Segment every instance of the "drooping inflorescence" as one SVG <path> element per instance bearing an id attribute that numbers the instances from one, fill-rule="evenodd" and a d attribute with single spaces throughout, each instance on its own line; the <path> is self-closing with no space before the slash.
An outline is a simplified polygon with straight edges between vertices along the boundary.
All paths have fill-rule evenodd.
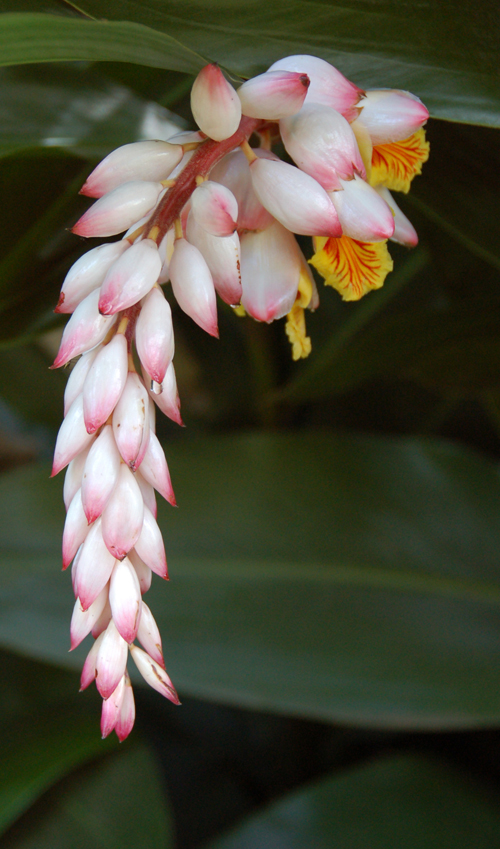
<path id="1" fill-rule="evenodd" d="M 429 114 L 419 99 L 407 92 L 391 90 L 362 91 L 324 60 L 310 56 L 290 56 L 234 90 L 217 65 L 206 65 L 194 82 L 190 102 L 199 131 L 178 134 L 167 141 L 145 141 L 126 145 L 108 155 L 87 179 L 81 193 L 97 199 L 72 230 L 83 237 L 123 237 L 88 251 L 72 267 L 65 278 L 56 312 L 71 314 L 53 368 L 63 366 L 79 356 L 66 385 L 64 418 L 55 447 L 53 475 L 67 467 L 63 494 L 67 512 L 63 538 L 63 568 L 71 565 L 76 600 L 71 625 L 71 648 L 77 647 L 90 632 L 95 639 L 82 669 L 82 690 L 94 680 L 103 699 L 101 729 L 104 737 L 114 729 L 122 741 L 134 726 L 135 707 L 127 666 L 128 652 L 148 683 L 177 705 L 178 697 L 165 669 L 159 632 L 152 614 L 142 597 L 150 585 L 153 572 L 167 579 L 166 553 L 156 519 L 156 491 L 172 504 L 176 504 L 166 460 L 155 432 L 155 405 L 176 423 L 182 424 L 173 362 L 174 342 L 171 310 L 161 285 L 170 282 L 179 307 L 210 335 L 218 336 L 216 296 L 262 323 L 285 317 L 294 360 L 308 355 L 312 346 L 306 334 L 304 310 L 318 307 L 318 295 L 310 264 L 349 301 L 380 287 L 393 264 L 387 249 L 387 239 L 414 247 L 417 233 L 391 197 L 390 190 L 407 191 L 429 153 L 422 126 Z M 312 236 L 315 253 L 307 262 L 293 234 Z M 281 160 L 271 148 L 281 141 L 294 164 Z"/>

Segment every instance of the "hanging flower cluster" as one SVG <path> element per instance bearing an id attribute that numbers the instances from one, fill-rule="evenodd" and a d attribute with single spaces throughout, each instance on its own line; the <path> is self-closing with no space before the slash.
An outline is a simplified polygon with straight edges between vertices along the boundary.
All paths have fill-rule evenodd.
<path id="1" fill-rule="evenodd" d="M 134 726 L 135 708 L 127 667 L 128 652 L 147 682 L 177 705 L 179 699 L 165 669 L 160 636 L 154 617 L 141 597 L 150 586 L 153 572 L 167 579 L 165 550 L 156 519 L 155 489 L 172 505 L 176 504 L 165 457 L 155 433 L 155 405 L 177 423 L 182 424 L 173 362 L 174 342 L 171 311 L 160 284 L 170 282 L 179 307 L 210 335 L 218 336 L 216 294 L 240 313 L 266 323 L 284 317 L 294 359 L 309 355 L 311 345 L 305 329 L 304 309 L 318 307 L 315 280 L 293 234 L 313 236 L 315 252 L 309 262 L 349 301 L 381 286 L 392 264 L 386 245 L 388 238 L 409 246 L 417 244 L 416 232 L 394 201 L 388 190 L 406 191 L 429 154 L 422 128 L 429 114 L 419 99 L 401 90 L 362 91 L 326 61 L 310 56 L 291 56 L 277 62 L 266 72 L 233 89 L 217 65 L 207 65 L 195 80 L 191 95 L 192 111 L 200 131 L 181 133 L 167 141 L 146 141 L 123 146 L 106 157 L 85 182 L 81 193 L 97 199 L 72 230 L 84 237 L 123 237 L 88 251 L 72 267 L 65 278 L 56 312 L 70 313 L 54 368 L 80 357 L 70 374 L 65 393 L 65 417 L 56 442 L 53 475 L 67 467 L 63 494 L 67 511 L 63 540 L 63 567 L 71 565 L 76 600 L 71 625 L 72 650 L 91 632 L 95 640 L 82 669 L 82 690 L 94 680 L 103 700 L 101 728 L 104 737 L 114 730 L 122 741 Z M 271 149 L 281 141 L 294 164 L 281 160 Z"/>

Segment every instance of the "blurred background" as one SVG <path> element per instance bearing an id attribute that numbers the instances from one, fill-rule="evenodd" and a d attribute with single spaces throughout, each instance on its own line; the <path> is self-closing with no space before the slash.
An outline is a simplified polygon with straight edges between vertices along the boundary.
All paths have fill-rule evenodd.
<path id="1" fill-rule="evenodd" d="M 498 42 L 492 4 L 438 4 L 371 2 L 274 1 L 172 2 L 0 0 L 0 723 L 0 841 L 7 849 L 78 849 L 89 846 L 194 849 L 466 849 L 500 846 L 500 475 L 500 209 Z M 176 339 L 175 361 L 185 430 L 158 416 L 157 431 L 167 454 L 179 509 L 159 505 L 171 581 L 153 583 L 150 604 L 163 635 L 166 664 L 184 705 L 176 708 L 136 680 L 137 726 L 125 744 L 99 738 L 100 698 L 90 689 L 78 695 L 79 673 L 88 643 L 68 655 L 72 596 L 69 574 L 61 574 L 62 479 L 49 480 L 51 455 L 61 416 L 66 373 L 49 371 L 65 321 L 52 313 L 65 272 L 97 240 L 83 241 L 68 231 L 89 203 L 77 192 L 94 165 L 116 146 L 142 138 L 164 138 L 192 124 L 188 97 L 194 75 L 206 61 L 218 61 L 235 77 L 256 74 L 282 55 L 301 52 L 324 56 L 360 86 L 409 88 L 429 106 L 430 159 L 400 204 L 419 232 L 420 244 L 413 252 L 391 244 L 394 268 L 383 289 L 348 305 L 319 281 L 320 308 L 306 319 L 314 351 L 306 362 L 292 363 L 282 321 L 268 327 L 240 317 L 219 302 L 220 341 L 207 337 L 172 301 Z M 310 257 L 309 239 L 299 240 Z"/>

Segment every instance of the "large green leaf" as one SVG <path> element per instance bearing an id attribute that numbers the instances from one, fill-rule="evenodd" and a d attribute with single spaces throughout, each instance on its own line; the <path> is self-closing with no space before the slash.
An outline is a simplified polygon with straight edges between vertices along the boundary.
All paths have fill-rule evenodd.
<path id="1" fill-rule="evenodd" d="M 117 849 L 140 846 L 144 849 L 169 849 L 172 845 L 171 825 L 164 792 L 157 773 L 157 767 L 152 756 L 146 747 L 136 746 L 106 758 L 70 776 L 62 787 L 54 788 L 26 818 L 18 823 L 4 838 L 5 849 L 86 849 Z"/>
<path id="2" fill-rule="evenodd" d="M 416 380 L 428 387 L 467 393 L 500 386 L 500 340 L 498 336 L 498 326 L 500 319 L 500 299 L 468 299 L 452 306 L 446 305 L 440 309 L 421 309 L 383 316 L 349 340 L 349 344 L 342 344 L 342 334 L 333 337 L 292 382 L 281 390 L 281 397 L 299 402 L 323 398 L 351 390 L 374 378 L 394 379 L 403 377 Z M 351 317 L 354 324 L 362 315 L 361 311 Z M 351 326 L 346 323 L 345 330 Z"/>
<path id="3" fill-rule="evenodd" d="M 173 445 L 167 451 L 180 508 L 159 511 L 172 570 L 169 586 L 156 582 L 150 601 L 164 634 L 167 667 L 182 692 L 244 705 L 351 723 L 418 728 L 470 727 L 499 721 L 500 711 L 498 688 L 500 583 L 498 562 L 500 481 L 496 468 L 472 453 L 441 442 L 351 437 L 312 432 L 304 435 L 258 435 L 205 439 Z M 63 514 L 57 481 L 49 482 L 47 473 L 32 466 L 0 479 L 1 644 L 58 663 L 80 664 L 85 647 L 68 656 L 68 622 L 73 601 L 68 576 L 58 575 L 59 543 Z"/>
<path id="4" fill-rule="evenodd" d="M 96 715 L 89 714 L 88 705 L 78 698 L 74 681 L 70 675 L 46 666 L 0 653 L 0 678 L 1 682 L 0 713 L 2 732 L 0 739 L 0 758 L 2 765 L 0 776 L 0 833 L 2 833 L 21 815 L 52 785 L 77 767 L 115 748 L 117 742 L 114 735 L 103 743 L 99 734 L 98 699 L 92 699 Z"/>
<path id="5" fill-rule="evenodd" d="M 0 128 L 0 156 L 39 146 L 46 148 L 60 147 L 87 158 L 102 158 L 111 150 L 123 144 L 143 138 L 166 138 L 176 132 L 184 124 L 176 116 L 154 103 L 142 100 L 126 87 L 111 82 L 101 75 L 83 66 L 49 66 L 6 68 L 0 69 L 0 113 L 2 117 Z"/>
<path id="6" fill-rule="evenodd" d="M 500 120 L 500 99 L 497 81 L 497 29 L 484 23 L 495 16 L 493 4 L 484 0 L 476 12 L 481 24 L 471 37 L 472 16 L 469 7 L 448 3 L 425 9 L 416 1 L 400 5 L 387 0 L 373 4 L 351 0 L 340 6 L 321 0 L 277 0 L 273 5 L 263 0 L 219 0 L 208 4 L 202 0 L 187 0 L 180 6 L 166 0 L 150 0 L 147 4 L 133 0 L 108 0 L 104 11 L 100 0 L 85 0 L 67 4 L 95 20 L 16 13 L 16 4 L 4 2 L 4 8 L 14 11 L 0 22 L 0 52 L 3 64 L 77 59 L 126 61 L 195 73 L 207 59 L 220 62 L 236 74 L 247 75 L 260 71 L 281 56 L 294 53 L 311 53 L 330 60 L 362 87 L 392 86 L 414 91 L 427 103 L 433 115 L 450 120 L 499 126 Z M 45 11 L 47 6 L 33 1 L 22 8 Z M 51 4 L 55 12 L 62 10 Z"/>
<path id="7" fill-rule="evenodd" d="M 436 761 L 410 755 L 381 759 L 371 764 L 320 781 L 285 798 L 223 837 L 212 842 L 205 849 L 254 849 L 259 846 L 293 849 L 312 847 L 316 849 L 392 849 L 457 849 L 468 846 L 478 849 L 488 849 L 497 844 L 500 825 L 497 800 L 479 783 L 465 778 L 458 772 Z"/>

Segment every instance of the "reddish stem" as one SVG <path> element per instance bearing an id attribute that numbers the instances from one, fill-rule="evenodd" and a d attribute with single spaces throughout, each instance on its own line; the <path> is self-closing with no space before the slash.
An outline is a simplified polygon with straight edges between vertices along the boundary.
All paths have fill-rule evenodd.
<path id="1" fill-rule="evenodd" d="M 254 131 L 264 122 L 243 116 L 237 131 L 229 138 L 219 142 L 209 138 L 201 144 L 176 180 L 176 184 L 167 192 L 153 214 L 146 227 L 145 234 L 156 226 L 160 229 L 155 242 L 159 244 L 167 231 L 178 217 L 197 185 L 196 180 L 197 176 L 206 177 L 210 171 L 224 156 L 249 138 Z"/>

